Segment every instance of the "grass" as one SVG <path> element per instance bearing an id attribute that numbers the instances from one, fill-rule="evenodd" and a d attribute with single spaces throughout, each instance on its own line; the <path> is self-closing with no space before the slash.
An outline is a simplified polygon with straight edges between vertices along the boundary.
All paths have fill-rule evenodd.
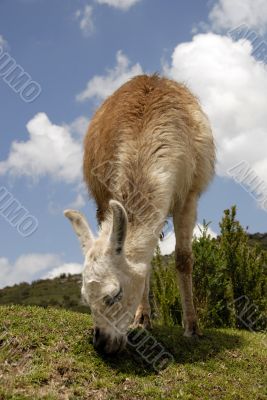
<path id="1" fill-rule="evenodd" d="M 0 400 L 30 400 L 45 399 L 49 400 L 78 399 L 184 399 L 188 400 L 223 399 L 235 400 L 242 399 L 254 400 L 267 399 L 266 384 L 267 347 L 262 334 L 228 329 L 213 329 L 205 331 L 205 337 L 199 340 L 186 339 L 182 335 L 182 327 L 171 328 L 154 326 L 152 334 L 175 358 L 165 369 L 157 372 L 133 350 L 129 349 L 115 357 L 102 357 L 94 351 L 92 344 L 92 326 L 90 315 L 70 311 L 51 308 L 45 309 L 33 306 L 0 306 Z"/>

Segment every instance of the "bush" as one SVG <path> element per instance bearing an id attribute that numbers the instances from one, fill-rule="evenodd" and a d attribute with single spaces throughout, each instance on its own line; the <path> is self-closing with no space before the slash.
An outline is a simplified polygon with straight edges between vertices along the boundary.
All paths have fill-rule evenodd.
<path id="1" fill-rule="evenodd" d="M 181 324 L 182 317 L 180 297 L 176 277 L 175 264 L 174 257 L 171 257 L 164 262 L 165 258 L 161 256 L 159 247 L 157 247 L 156 254 L 153 259 L 152 264 L 151 294 L 151 299 L 152 317 L 156 319 L 161 324 L 165 324 L 171 326 L 177 324 Z"/>
<path id="2" fill-rule="evenodd" d="M 267 276 L 266 272 L 267 260 L 266 252 L 261 249 L 258 245 L 254 246 L 249 245 L 248 235 L 236 219 L 236 206 L 229 210 L 225 210 L 220 226 L 220 234 L 217 239 L 212 239 L 208 233 L 208 225 L 204 220 L 204 227 L 201 238 L 193 238 L 194 270 L 193 274 L 194 296 L 199 319 L 202 326 L 207 327 L 235 327 L 253 330 L 262 330 L 267 328 Z M 153 266 L 151 284 L 151 294 L 153 315 L 162 323 L 170 325 L 181 323 L 181 308 L 175 266 L 174 256 L 169 256 L 167 259 L 161 256 L 158 249 L 153 261 Z"/>

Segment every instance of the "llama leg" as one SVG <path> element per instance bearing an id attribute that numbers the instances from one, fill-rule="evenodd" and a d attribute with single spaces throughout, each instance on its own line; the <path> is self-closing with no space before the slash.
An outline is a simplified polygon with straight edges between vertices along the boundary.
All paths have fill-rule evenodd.
<path id="1" fill-rule="evenodd" d="M 173 215 L 174 227 L 176 238 L 176 246 L 175 250 L 176 266 L 178 274 L 178 279 L 183 311 L 183 322 L 185 330 L 184 335 L 185 336 L 189 337 L 201 334 L 198 327 L 196 314 L 193 302 L 192 283 L 193 255 L 192 257 L 192 239 L 193 231 L 196 219 L 196 213 L 198 194 L 190 192 L 186 200 L 183 207 L 175 210 Z"/>
<path id="2" fill-rule="evenodd" d="M 141 326 L 142 328 L 149 329 L 151 328 L 151 324 L 150 320 L 151 310 L 149 301 L 149 297 L 150 277 L 150 272 L 148 272 L 146 278 L 145 287 L 142 299 L 140 304 L 136 312 L 134 322 L 132 327 L 136 327 Z"/>

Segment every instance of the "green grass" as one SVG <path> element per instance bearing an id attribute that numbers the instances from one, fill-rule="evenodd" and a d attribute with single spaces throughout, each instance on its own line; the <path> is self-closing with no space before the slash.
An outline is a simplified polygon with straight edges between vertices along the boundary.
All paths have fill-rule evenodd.
<path id="1" fill-rule="evenodd" d="M 60 309 L 26 306 L 0 306 L 0 400 L 45 399 L 49 400 L 78 399 L 180 399 L 204 400 L 206 399 L 253 400 L 267 399 L 266 386 L 267 345 L 262 334 L 228 329 L 213 329 L 205 331 L 204 339 L 196 340 L 184 338 L 180 327 L 154 327 L 151 333 L 175 358 L 164 370 L 157 372 L 134 351 L 129 349 L 117 356 L 103 357 L 96 353 L 92 345 L 92 326 L 90 315 Z"/>

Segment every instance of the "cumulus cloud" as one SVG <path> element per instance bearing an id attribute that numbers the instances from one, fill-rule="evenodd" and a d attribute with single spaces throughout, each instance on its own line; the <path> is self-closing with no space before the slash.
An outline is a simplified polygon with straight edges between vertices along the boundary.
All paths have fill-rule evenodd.
<path id="1" fill-rule="evenodd" d="M 28 176 L 37 180 L 41 177 L 46 175 L 56 180 L 60 180 L 69 183 L 78 182 L 81 178 L 82 148 L 81 141 L 72 137 L 70 131 L 74 129 L 73 127 L 63 126 L 52 124 L 48 117 L 45 113 L 38 113 L 35 117 L 30 120 L 26 126 L 29 134 L 29 139 L 23 142 L 13 141 L 8 158 L 4 161 L 0 161 L 0 175 L 8 174 L 16 176 Z"/>
<path id="2" fill-rule="evenodd" d="M 165 67 L 165 72 L 175 80 L 185 82 L 199 98 L 211 121 L 217 145 L 217 156 L 218 160 L 217 171 L 219 175 L 227 175 L 227 170 L 244 159 L 252 167 L 260 178 L 267 182 L 267 157 L 266 153 L 267 143 L 267 124 L 266 113 L 267 91 L 267 71 L 265 65 L 256 61 L 252 54 L 253 48 L 249 41 L 243 40 L 235 42 L 225 36 L 220 36 L 212 33 L 195 35 L 191 42 L 179 44 L 175 49 L 172 55 L 172 61 L 170 66 Z"/>
<path id="3" fill-rule="evenodd" d="M 261 34 L 267 33 L 267 4 L 266 0 L 223 0 L 219 0 L 212 8 L 209 14 L 209 19 L 211 24 L 211 28 L 215 31 L 218 32 L 236 27 L 242 24 L 248 25 L 248 27 L 255 28 Z"/>
<path id="4" fill-rule="evenodd" d="M 84 193 L 78 193 L 74 200 L 69 204 L 65 207 L 63 208 L 70 209 L 80 209 L 84 207 L 86 203 L 86 199 Z"/>
<path id="5" fill-rule="evenodd" d="M 167 255 L 173 253 L 173 252 L 175 249 L 175 235 L 173 231 L 171 232 L 169 232 L 164 238 L 164 239 L 159 241 L 158 244 L 162 255 Z"/>
<path id="6" fill-rule="evenodd" d="M 127 10 L 134 5 L 139 2 L 141 1 L 139 0 L 96 0 L 97 3 L 102 4 L 106 4 L 113 7 L 123 10 Z"/>
<path id="7" fill-rule="evenodd" d="M 83 139 L 87 130 L 89 123 L 89 119 L 83 116 L 77 117 L 74 121 L 69 124 L 64 125 L 63 124 L 64 128 L 68 130 L 72 136 L 76 136 L 80 138 L 81 139 Z"/>
<path id="8" fill-rule="evenodd" d="M 22 255 L 12 264 L 7 258 L 0 258 L 0 288 L 7 286 L 11 286 L 23 282 L 30 282 L 37 279 L 53 278 L 63 273 L 73 274 L 80 273 L 84 267 L 80 264 L 74 263 L 63 263 L 60 257 L 55 254 L 48 254 L 35 253 Z"/>
<path id="9" fill-rule="evenodd" d="M 28 254 L 24 255 L 21 255 L 14 263 L 10 263 L 7 258 L 0 258 L 0 287 L 10 286 L 16 283 L 25 282 L 29 282 L 36 278 L 44 271 L 52 268 L 60 263 L 60 260 L 58 256 L 54 254 Z"/>
<path id="10" fill-rule="evenodd" d="M 79 25 L 81 30 L 85 36 L 87 36 L 91 35 L 94 31 L 93 12 L 93 7 L 89 5 L 84 5 L 86 6 L 82 9 L 78 9 L 75 14 L 76 19 L 79 21 Z"/>
<path id="11" fill-rule="evenodd" d="M 168 233 L 164 239 L 159 241 L 159 245 L 160 249 L 162 255 L 167 255 L 173 253 L 175 249 L 175 243 L 176 243 L 174 230 Z M 197 224 L 194 229 L 193 234 L 194 237 L 198 238 L 202 236 L 202 232 L 204 228 L 202 224 Z M 209 227 L 208 228 L 208 233 L 212 238 L 216 238 L 217 234 Z"/>
<path id="12" fill-rule="evenodd" d="M 205 227 L 201 224 L 197 224 L 194 229 L 193 234 L 194 237 L 198 239 L 198 238 L 202 237 L 204 228 Z M 211 237 L 212 238 L 216 238 L 217 236 L 217 234 L 209 227 L 208 226 L 207 232 Z"/>
<path id="13" fill-rule="evenodd" d="M 83 270 L 83 266 L 82 264 L 72 263 L 66 263 L 64 264 L 59 266 L 53 269 L 46 274 L 41 278 L 46 279 L 53 279 L 59 276 L 64 273 L 73 275 L 76 274 L 81 274 Z"/>
<path id="14" fill-rule="evenodd" d="M 124 83 L 131 78 L 135 76 L 143 73 L 142 68 L 139 63 L 132 66 L 130 64 L 130 60 L 121 51 L 117 51 L 116 57 L 117 65 L 112 69 L 108 69 L 106 75 L 99 75 L 95 76 L 88 82 L 86 87 L 84 91 L 77 95 L 77 101 L 83 101 L 88 99 L 95 98 L 101 101 L 111 94 Z"/>

